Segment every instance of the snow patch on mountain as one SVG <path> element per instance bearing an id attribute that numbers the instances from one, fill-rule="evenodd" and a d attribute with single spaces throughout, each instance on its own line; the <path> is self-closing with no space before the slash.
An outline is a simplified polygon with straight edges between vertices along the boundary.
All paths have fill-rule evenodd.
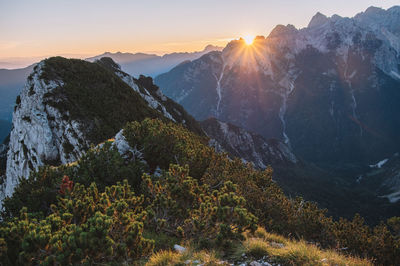
<path id="1" fill-rule="evenodd" d="M 389 161 L 389 159 L 385 158 L 387 159 L 384 159 L 375 164 L 369 165 L 370 168 L 383 168 L 381 167 Z"/>
<path id="2" fill-rule="evenodd" d="M 297 77 L 293 70 L 292 71 L 288 71 L 288 74 L 278 83 L 283 87 L 283 91 L 280 94 L 282 98 L 282 104 L 279 110 L 279 117 L 282 123 L 282 133 L 284 140 L 285 144 L 287 144 L 290 148 L 290 140 L 286 133 L 286 125 L 285 116 L 287 108 L 287 101 L 289 96 L 293 91 L 295 88 L 294 83 Z"/>
<path id="3" fill-rule="evenodd" d="M 390 73 L 393 78 L 400 80 L 400 74 L 394 71 L 391 71 Z"/>
<path id="4" fill-rule="evenodd" d="M 222 98 L 222 91 L 221 82 L 223 78 L 225 69 L 225 64 L 224 62 L 220 73 L 218 78 L 213 72 L 213 74 L 217 82 L 217 86 L 216 89 L 218 97 L 218 99 L 216 109 L 216 113 L 217 117 L 219 117 L 219 113 L 220 105 Z"/>
<path id="5" fill-rule="evenodd" d="M 395 203 L 399 201 L 400 199 L 400 191 L 399 191 L 386 195 L 380 197 L 386 198 L 388 199 L 390 203 Z"/>

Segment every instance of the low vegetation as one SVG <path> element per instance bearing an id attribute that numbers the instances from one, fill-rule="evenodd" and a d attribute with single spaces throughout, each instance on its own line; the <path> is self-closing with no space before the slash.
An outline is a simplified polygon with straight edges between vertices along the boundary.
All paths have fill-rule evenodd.
<path id="1" fill-rule="evenodd" d="M 285 265 L 344 265 L 366 266 L 373 265 L 370 260 L 342 255 L 332 250 L 324 251 L 313 244 L 307 243 L 303 240 L 299 241 L 291 240 L 275 234 L 266 232 L 264 228 L 260 226 L 255 233 L 247 232 L 243 234 L 246 239 L 237 242 L 232 255 L 223 257 L 221 252 L 215 252 L 211 250 L 195 248 L 190 243 L 186 243 L 187 247 L 182 251 L 175 251 L 168 249 L 153 253 L 147 261 L 142 263 L 148 266 L 163 265 L 230 265 L 231 262 L 237 265 L 244 263 L 249 263 L 254 261 Z M 263 231 L 262 235 L 256 232 Z"/>
<path id="2" fill-rule="evenodd" d="M 128 123 L 123 130 L 128 143 L 142 152 L 140 156 L 126 160 L 112 147 L 112 140 L 94 148 L 77 163 L 56 167 L 44 167 L 19 184 L 13 196 L 4 201 L 3 221 L 0 225 L 0 254 L 3 264 L 32 264 L 129 263 L 148 263 L 152 265 L 169 265 L 198 260 L 206 262 L 207 256 L 211 266 L 214 261 L 240 261 L 244 252 L 249 259 L 269 258 L 268 260 L 286 265 L 370 265 L 369 260 L 377 264 L 393 265 L 400 264 L 400 218 L 395 218 L 374 228 L 365 225 L 362 218 L 356 215 L 352 221 L 342 219 L 335 222 L 313 203 L 298 198 L 294 199 L 287 198 L 272 179 L 272 169 L 259 171 L 237 159 L 231 160 L 224 154 L 217 154 L 206 144 L 208 140 L 189 131 L 182 126 L 155 119 L 146 119 L 140 122 Z M 174 243 L 186 246 L 189 253 L 172 252 Z"/>
<path id="3" fill-rule="evenodd" d="M 180 253 L 176 251 L 166 250 L 154 253 L 145 264 L 147 266 L 156 266 L 179 265 L 210 265 L 208 266 L 215 265 L 228 266 L 229 264 L 228 262 L 224 261 L 220 258 L 218 258 L 215 254 L 211 252 L 206 250 L 202 250 L 198 251 L 191 249 L 186 249 L 185 251 Z"/>
<path id="4" fill-rule="evenodd" d="M 266 232 L 264 228 L 258 228 L 254 234 L 247 234 L 246 239 L 242 244 L 238 246 L 236 253 L 239 261 L 243 254 L 252 258 L 250 259 L 268 259 L 268 261 L 285 265 L 354 265 L 367 266 L 373 264 L 368 260 L 342 255 L 331 250 L 326 251 L 319 248 L 316 245 L 308 243 L 303 240 L 291 240 L 275 234 Z"/>

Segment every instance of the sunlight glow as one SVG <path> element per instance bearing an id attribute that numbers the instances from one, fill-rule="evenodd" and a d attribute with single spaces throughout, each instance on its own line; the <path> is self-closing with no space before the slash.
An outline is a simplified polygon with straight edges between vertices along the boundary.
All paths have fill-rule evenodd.
<path id="1" fill-rule="evenodd" d="M 244 36 L 243 38 L 246 44 L 248 45 L 252 45 L 255 37 L 251 35 L 246 35 L 248 36 Z"/>

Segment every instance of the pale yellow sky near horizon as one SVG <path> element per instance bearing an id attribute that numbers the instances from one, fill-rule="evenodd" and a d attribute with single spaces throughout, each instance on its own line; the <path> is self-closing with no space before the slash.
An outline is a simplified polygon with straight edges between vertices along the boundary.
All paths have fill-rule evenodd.
<path id="1" fill-rule="evenodd" d="M 336 14 L 343 16 L 353 16 L 372 5 L 385 8 L 400 4 L 400 0 L 338 0 L 334 1 L 320 0 L 218 0 L 172 0 L 168 1 L 158 0 L 137 1 L 133 0 L 88 0 L 84 1 L 72 0 L 15 0 L 11 1 L 0 0 L 0 68 L 14 65 L 23 66 L 49 56 L 59 55 L 82 58 L 100 54 L 106 51 L 113 52 L 143 52 L 160 54 L 173 52 L 192 51 L 199 51 L 209 44 L 225 46 L 228 41 L 246 35 L 267 35 L 278 24 L 292 24 L 299 28 L 305 27 L 313 15 L 318 11 L 330 16 Z"/>

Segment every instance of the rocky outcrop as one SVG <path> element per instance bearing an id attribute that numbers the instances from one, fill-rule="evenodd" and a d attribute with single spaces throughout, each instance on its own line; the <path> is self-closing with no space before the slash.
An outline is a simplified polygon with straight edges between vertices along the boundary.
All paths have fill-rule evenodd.
<path id="1" fill-rule="evenodd" d="M 112 146 L 116 148 L 123 158 L 128 161 L 140 161 L 144 163 L 145 163 L 142 152 L 140 151 L 135 147 L 131 147 L 127 141 L 124 135 L 124 131 L 122 130 L 120 131 L 119 131 L 115 137 L 113 143 L 112 141 Z"/>
<path id="2" fill-rule="evenodd" d="M 147 117 L 161 118 L 180 123 L 189 129 L 201 135 L 204 134 L 200 126 L 182 107 L 163 95 L 157 86 L 153 84 L 151 78 L 142 77 L 136 79 L 121 71 L 118 65 L 110 59 L 105 58 L 95 63 L 90 63 L 79 60 L 70 60 L 62 58 L 50 58 L 39 63 L 29 77 L 21 93 L 17 98 L 13 118 L 13 126 L 8 147 L 2 149 L 8 149 L 6 171 L 1 195 L 1 199 L 12 194 L 20 178 L 27 178 L 31 171 L 35 170 L 44 165 L 59 165 L 73 162 L 80 158 L 92 145 L 96 145 L 109 138 L 115 136 L 114 144 L 125 158 L 139 158 L 140 152 L 128 146 L 121 132 L 117 133 L 128 122 L 143 119 Z"/>
<path id="3" fill-rule="evenodd" d="M 262 136 L 245 130 L 228 123 L 222 122 L 212 118 L 201 122 L 202 128 L 211 139 L 212 144 L 218 143 L 217 151 L 221 151 L 221 149 L 227 152 L 230 156 L 234 156 L 248 162 L 252 162 L 258 169 L 265 169 L 268 165 L 285 164 L 287 165 L 296 164 L 298 161 L 296 157 L 284 143 L 275 139 L 265 140 Z"/>
<path id="4" fill-rule="evenodd" d="M 19 177 L 28 177 L 31 170 L 37 170 L 39 166 L 46 164 L 56 165 L 69 163 L 77 160 L 82 154 L 85 149 L 89 147 L 89 143 L 86 139 L 81 129 L 84 125 L 76 120 L 65 119 L 69 113 L 62 113 L 56 108 L 50 105 L 46 104 L 46 98 L 51 91 L 63 85 L 62 80 L 55 80 L 45 83 L 41 77 L 44 62 L 40 62 L 30 76 L 25 86 L 17 100 L 13 117 L 13 128 L 11 132 L 8 154 L 6 176 L 5 196 L 10 196 L 18 182 Z M 59 102 L 64 99 L 58 99 Z"/>

